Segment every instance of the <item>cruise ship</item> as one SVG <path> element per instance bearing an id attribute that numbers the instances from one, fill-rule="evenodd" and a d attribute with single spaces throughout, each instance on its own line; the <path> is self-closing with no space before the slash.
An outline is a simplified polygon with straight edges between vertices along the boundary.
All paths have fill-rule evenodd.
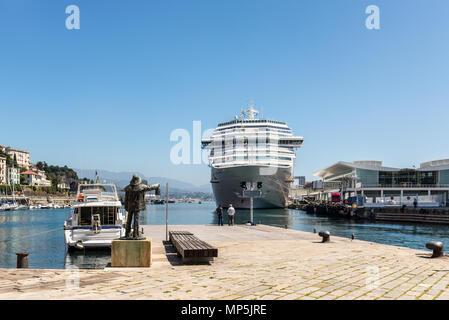
<path id="1" fill-rule="evenodd" d="M 232 121 L 220 123 L 209 138 L 202 139 L 202 148 L 209 151 L 209 165 L 211 169 L 211 183 L 217 206 L 221 205 L 226 209 L 231 203 L 235 208 L 250 209 L 250 198 L 244 197 L 244 190 L 258 190 L 260 196 L 253 198 L 253 208 L 283 208 L 287 206 L 289 191 L 294 176 L 293 171 L 296 157 L 294 150 L 301 147 L 303 142 L 303 137 L 293 135 L 291 130 L 285 122 L 261 119 L 258 118 L 258 112 L 251 105 L 248 110 L 244 111 Z"/>

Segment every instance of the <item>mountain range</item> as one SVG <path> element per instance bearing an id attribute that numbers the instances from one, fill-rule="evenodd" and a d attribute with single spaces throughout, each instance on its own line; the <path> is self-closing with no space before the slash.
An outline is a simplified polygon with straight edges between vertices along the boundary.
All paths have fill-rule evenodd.
<path id="1" fill-rule="evenodd" d="M 98 172 L 100 182 L 112 183 L 116 184 L 117 188 L 121 189 L 128 185 L 134 173 L 136 173 L 140 176 L 142 180 L 147 180 L 148 184 L 161 183 L 161 190 L 165 190 L 166 183 L 169 183 L 169 193 L 178 192 L 198 192 L 211 193 L 212 191 L 210 184 L 200 185 L 202 186 L 196 186 L 190 183 L 174 179 L 163 177 L 147 177 L 143 174 L 138 172 L 113 172 L 104 170 L 84 169 L 74 169 L 79 178 L 87 178 L 95 181 L 96 177 L 96 172 Z"/>

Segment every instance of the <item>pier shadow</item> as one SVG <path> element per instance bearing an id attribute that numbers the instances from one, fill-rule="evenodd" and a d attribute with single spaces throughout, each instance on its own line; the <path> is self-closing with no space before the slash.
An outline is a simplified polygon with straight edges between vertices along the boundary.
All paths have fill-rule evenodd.
<path id="1" fill-rule="evenodd" d="M 418 257 L 425 259 L 435 259 L 442 260 L 440 259 L 449 260 L 449 256 L 445 254 L 444 255 L 440 257 L 432 258 L 432 254 L 431 252 L 429 253 L 420 253 L 414 254 Z"/>
<path id="2" fill-rule="evenodd" d="M 425 259 L 432 259 L 431 256 L 432 256 L 431 252 L 430 254 L 419 253 L 414 255 L 418 256 L 417 257 Z"/>
<path id="3" fill-rule="evenodd" d="M 173 266 L 178 266 L 183 265 L 182 261 L 182 257 L 178 255 L 178 254 L 175 247 L 172 245 L 170 241 L 163 241 L 164 248 L 167 259 L 169 263 Z"/>

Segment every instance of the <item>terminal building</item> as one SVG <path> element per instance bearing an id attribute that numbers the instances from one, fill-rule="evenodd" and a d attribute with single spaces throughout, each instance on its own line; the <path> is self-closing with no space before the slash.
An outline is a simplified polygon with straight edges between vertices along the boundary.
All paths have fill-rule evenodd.
<path id="1" fill-rule="evenodd" d="M 420 206 L 444 206 L 448 203 L 449 189 L 449 159 L 421 163 L 419 168 L 395 168 L 383 166 L 381 161 L 363 161 L 345 162 L 341 161 L 314 173 L 314 176 L 320 177 L 322 181 L 314 191 L 320 200 L 328 200 L 332 192 L 340 192 L 343 199 L 359 195 L 364 196 L 366 204 L 374 206 L 379 205 L 412 205 L 416 198 Z"/>

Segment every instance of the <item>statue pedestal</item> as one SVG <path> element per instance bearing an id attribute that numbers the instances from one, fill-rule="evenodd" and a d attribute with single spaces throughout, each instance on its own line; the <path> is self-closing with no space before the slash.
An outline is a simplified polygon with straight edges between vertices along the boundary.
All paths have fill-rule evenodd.
<path id="1" fill-rule="evenodd" d="M 143 240 L 113 240 L 111 247 L 111 267 L 150 267 L 152 262 L 152 243 L 151 238 L 147 238 Z"/>

